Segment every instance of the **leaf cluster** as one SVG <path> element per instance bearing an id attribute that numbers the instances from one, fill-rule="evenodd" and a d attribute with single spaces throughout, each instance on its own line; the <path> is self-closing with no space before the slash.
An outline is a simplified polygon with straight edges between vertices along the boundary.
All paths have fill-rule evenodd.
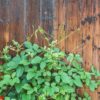
<path id="1" fill-rule="evenodd" d="M 86 86 L 92 91 L 93 91 L 100 85 L 100 81 L 96 79 L 100 76 L 100 73 L 92 66 L 91 70 L 89 72 L 85 71 L 83 67 L 82 66 L 82 59 L 80 55 L 78 54 L 72 54 L 74 53 L 67 54 L 65 53 L 55 46 L 55 42 L 53 42 L 48 46 L 50 47 L 42 47 L 37 44 L 33 44 L 29 41 L 25 41 L 23 44 L 23 48 L 18 42 L 13 41 L 13 45 L 11 46 L 7 46 L 3 49 L 2 54 L 0 58 L 3 62 L 4 63 L 0 65 L 0 95 L 4 96 L 6 100 L 91 100 L 90 96 L 85 92 L 81 96 L 77 91 L 77 89 L 81 88 L 85 85 Z M 15 55 L 12 55 L 10 52 L 12 49 L 14 53 L 15 51 Z"/>

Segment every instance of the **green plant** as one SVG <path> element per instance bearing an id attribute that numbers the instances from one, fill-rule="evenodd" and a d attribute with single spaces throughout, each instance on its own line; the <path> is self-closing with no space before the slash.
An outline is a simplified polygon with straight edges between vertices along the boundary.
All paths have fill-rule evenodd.
<path id="1" fill-rule="evenodd" d="M 91 70 L 88 72 L 85 71 L 82 66 L 82 59 L 79 54 L 72 54 L 74 53 L 67 54 L 65 53 L 55 46 L 55 42 L 50 43 L 48 47 L 42 47 L 37 44 L 33 44 L 29 41 L 25 41 L 21 46 L 18 42 L 14 41 L 13 41 L 11 46 L 6 46 L 3 50 L 1 54 L 0 58 L 3 62 L 4 63 L 0 65 L 0 74 L 1 72 L 0 81 L 0 95 L 4 96 L 6 100 L 91 100 L 90 96 L 85 92 L 84 93 L 80 95 L 77 91 L 77 89 L 81 88 L 85 85 L 90 88 L 91 91 L 93 91 L 100 85 L 100 81 L 98 80 L 97 79 L 100 74 L 96 69 L 92 66 Z M 14 51 L 14 55 L 12 55 L 10 51 Z"/>

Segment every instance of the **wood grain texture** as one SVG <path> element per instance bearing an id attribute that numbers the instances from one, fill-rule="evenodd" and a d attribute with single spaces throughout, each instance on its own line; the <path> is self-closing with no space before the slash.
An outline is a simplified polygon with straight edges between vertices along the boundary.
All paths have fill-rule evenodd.
<path id="1" fill-rule="evenodd" d="M 84 63 L 83 65 L 86 70 L 90 70 L 90 65 L 93 63 L 98 70 L 100 70 L 100 0 L 0 0 L 0 49 L 2 49 L 6 44 L 11 42 L 14 39 L 20 42 L 22 42 L 27 39 L 26 38 L 27 34 L 31 35 L 33 32 L 32 24 L 33 25 L 35 30 L 38 26 L 41 26 L 47 31 L 50 36 L 51 34 L 52 39 L 57 40 L 58 45 L 63 51 L 68 52 L 80 53 L 83 57 Z M 42 45 L 46 45 L 47 43 L 43 37 L 42 38 L 40 34 L 38 34 L 38 38 L 37 40 L 34 36 L 32 39 L 33 43 L 34 41 Z M 91 96 L 92 96 L 92 100 L 99 100 L 97 95 L 98 93 L 96 92 L 100 92 L 100 88 L 98 90 L 91 94 L 89 90 L 88 90 Z"/>
<path id="2" fill-rule="evenodd" d="M 92 37 L 93 33 L 92 35 L 93 27 L 92 26 L 94 25 L 92 25 L 87 22 L 84 26 L 83 29 L 84 30 L 83 35 L 83 40 L 85 41 L 84 44 L 83 49 L 83 53 L 84 67 L 87 68 L 85 69 L 89 71 L 90 69 L 90 67 L 92 63 Z M 92 14 L 92 10 L 91 6 L 92 8 L 91 1 L 91 0 L 86 1 L 88 0 L 84 0 L 85 6 L 86 9 L 84 9 L 85 15 L 84 14 L 85 18 L 88 16 L 94 16 L 90 14 Z"/>

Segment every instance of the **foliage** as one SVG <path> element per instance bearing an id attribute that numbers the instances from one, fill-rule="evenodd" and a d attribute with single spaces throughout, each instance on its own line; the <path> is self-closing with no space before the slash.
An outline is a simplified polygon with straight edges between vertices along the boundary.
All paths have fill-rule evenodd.
<path id="1" fill-rule="evenodd" d="M 91 71 L 87 72 L 83 69 L 82 64 L 82 59 L 79 54 L 72 54 L 74 53 L 67 54 L 55 47 L 55 42 L 50 43 L 49 47 L 42 47 L 37 44 L 33 44 L 29 41 L 24 41 L 23 46 L 18 43 L 19 42 L 14 41 L 12 42 L 12 46 L 7 46 L 3 49 L 2 54 L 0 57 L 3 62 L 4 63 L 0 65 L 0 74 L 1 72 L 0 81 L 0 95 L 4 96 L 6 100 L 91 100 L 90 96 L 85 92 L 81 96 L 77 91 L 77 90 L 85 85 L 92 91 L 93 91 L 100 85 L 100 81 L 98 80 L 97 79 L 100 74 L 92 65 Z M 12 51 L 16 53 L 13 55 L 9 52 Z"/>

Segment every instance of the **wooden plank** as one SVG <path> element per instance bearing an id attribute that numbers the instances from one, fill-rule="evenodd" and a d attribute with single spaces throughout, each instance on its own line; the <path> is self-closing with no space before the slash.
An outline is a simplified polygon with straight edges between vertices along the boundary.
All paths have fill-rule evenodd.
<path id="1" fill-rule="evenodd" d="M 47 37 L 51 36 L 49 34 L 52 34 L 53 30 L 53 22 L 54 18 L 53 11 L 53 4 L 54 0 L 40 0 L 40 24 L 45 30 L 48 34 L 47 36 Z M 42 38 L 42 42 L 45 46 L 47 44 L 47 40 L 46 40 Z"/>
<path id="2" fill-rule="evenodd" d="M 27 9 L 26 11 L 26 1 L 25 0 L 21 0 L 13 1 L 13 0 L 9 3 L 11 3 L 10 9 L 10 13 L 9 11 L 11 20 L 10 25 L 10 32 L 11 40 L 14 39 L 20 42 L 23 42 L 25 38 L 25 33 L 26 35 L 25 29 L 27 21 L 26 18 L 27 14 L 26 16 Z"/>
<path id="3" fill-rule="evenodd" d="M 81 3 L 83 2 L 75 1 L 73 3 L 73 17 L 74 15 L 73 20 L 73 29 L 74 33 L 72 37 L 72 40 L 74 44 L 73 49 L 74 54 L 75 53 L 79 53 L 82 54 L 82 45 L 81 47 L 82 43 L 81 41 L 82 39 L 81 26 L 80 21 L 82 17 L 81 9 L 82 10 L 81 8 L 80 10 L 80 6 L 83 5 Z M 74 10 L 75 10 L 75 11 L 74 12 Z M 74 39 L 74 37 L 75 37 L 75 38 Z"/>
<path id="4" fill-rule="evenodd" d="M 54 35 L 53 39 L 57 41 L 58 37 L 58 30 L 59 26 L 58 23 L 59 25 L 58 17 L 59 11 L 58 13 L 59 2 L 56 0 L 53 1 L 54 8 L 54 12 L 53 13 L 54 17 L 53 22 L 53 37 Z"/>
<path id="5" fill-rule="evenodd" d="M 85 69 L 89 71 L 92 63 L 93 55 L 93 50 L 92 49 L 93 47 L 92 43 L 93 39 L 94 34 L 93 36 L 94 32 L 93 34 L 94 29 L 94 25 L 92 24 L 95 22 L 91 22 L 93 21 L 89 19 L 92 17 L 94 17 L 93 8 L 94 10 L 93 6 L 93 2 L 90 0 L 89 0 L 85 2 L 86 7 L 85 11 L 86 15 L 85 17 L 86 23 L 85 21 L 86 24 L 84 26 L 83 40 L 85 45 L 83 47 L 83 51 L 84 65 Z M 97 91 L 94 92 L 88 91 L 92 99 L 93 100 L 98 100 L 97 95 Z"/>
<path id="6" fill-rule="evenodd" d="M 96 23 L 94 23 L 94 30 L 93 43 L 93 64 L 95 65 L 96 69 L 100 71 L 100 48 L 99 50 L 100 46 L 100 17 L 97 15 L 100 14 L 100 1 L 98 0 L 96 0 L 95 9 Z M 96 91 L 98 92 L 97 96 L 98 94 L 98 100 L 100 99 L 99 92 L 100 94 L 100 88 Z"/>
<path id="7" fill-rule="evenodd" d="M 37 29 L 41 22 L 40 19 L 40 10 L 41 12 L 40 7 L 41 7 L 40 4 L 40 0 L 29 0 L 29 12 L 28 10 L 29 14 L 28 16 L 29 26 L 29 33 L 27 34 L 31 34 L 29 35 L 33 34 L 36 29 Z M 41 45 L 42 45 L 42 40 L 40 36 L 37 40 L 34 33 L 34 36 L 32 37 L 32 41 L 37 43 Z M 34 28 L 33 29 L 33 27 L 34 27 Z"/>
<path id="8" fill-rule="evenodd" d="M 58 47 L 64 51 L 65 51 L 65 38 L 64 40 L 65 36 L 65 0 L 58 0 L 58 32 L 57 36 L 58 34 L 57 39 L 58 43 Z"/>
<path id="9" fill-rule="evenodd" d="M 68 40 L 69 36 L 68 38 L 69 34 L 69 29 L 68 31 L 69 27 L 69 20 L 70 16 L 69 18 L 69 12 L 70 8 L 68 7 L 70 7 L 70 3 L 72 3 L 68 0 L 64 0 L 66 1 L 65 4 L 66 2 L 65 15 L 65 32 L 66 30 L 65 35 L 66 39 L 65 40 L 65 52 L 68 53 L 69 52 L 68 47 Z"/>
<path id="10" fill-rule="evenodd" d="M 100 12 L 99 3 L 98 5 L 99 1 L 97 0 L 96 3 L 95 17 L 96 16 L 98 17 L 96 17 L 97 19 L 96 23 L 94 23 L 94 32 L 93 45 L 94 46 L 93 51 L 93 63 L 98 70 L 100 70 L 100 48 L 99 50 L 100 46 L 100 17 L 97 16 Z"/>
<path id="11" fill-rule="evenodd" d="M 71 24 L 71 20 L 72 12 L 71 14 L 72 8 L 72 4 L 70 0 L 68 0 L 66 3 L 66 7 L 67 5 L 66 10 L 66 21 L 65 19 L 66 25 L 66 37 L 67 37 L 65 41 L 66 41 L 66 52 L 69 52 L 71 50 L 70 47 L 71 45 L 68 44 L 71 42 L 71 36 L 70 29 L 72 22 Z"/>
<path id="12" fill-rule="evenodd" d="M 83 34 L 83 38 L 84 44 L 83 49 L 83 53 L 84 65 L 85 69 L 89 71 L 90 69 L 90 67 L 92 63 L 92 37 L 93 25 L 88 22 L 88 20 L 85 21 L 85 22 Z M 91 4 L 91 0 L 86 1 L 88 0 L 84 0 L 85 2 L 84 1 L 85 5 L 84 13 L 85 15 L 83 16 L 85 16 L 84 20 L 88 18 L 90 18 L 92 11 L 91 6 L 92 8 Z"/>
<path id="13" fill-rule="evenodd" d="M 80 26 L 81 12 L 79 10 L 79 2 L 71 0 L 72 1 L 68 3 L 71 3 L 67 5 L 69 6 L 70 4 L 70 7 L 68 7 L 68 11 L 66 12 L 67 14 L 67 23 L 66 21 L 67 25 L 67 34 L 65 34 L 69 37 L 66 39 L 66 51 L 75 52 L 73 53 L 78 52 L 80 52 L 81 54 L 82 48 L 80 51 L 78 47 L 82 44 L 81 43 L 82 35 L 80 30 Z"/>
<path id="14" fill-rule="evenodd" d="M 0 1 L 0 48 L 2 48 L 9 40 L 9 28 L 8 30 L 9 26 L 9 0 L 7 1 L 3 0 L 5 1 Z"/>
<path id="15" fill-rule="evenodd" d="M 33 32 L 32 25 L 33 25 L 35 29 L 39 26 L 40 22 L 40 0 L 29 0 L 29 13 L 28 17 L 29 21 L 30 32 L 32 33 Z"/>
<path id="16" fill-rule="evenodd" d="M 24 13 L 23 9 L 24 9 L 23 1 L 18 0 L 13 2 L 12 0 L 12 2 L 9 0 L 5 0 L 2 2 L 0 3 L 4 5 L 1 6 L 1 4 L 0 7 L 2 7 L 2 9 L 0 9 L 4 12 L 1 12 L 1 16 L 4 18 L 0 20 L 3 20 L 3 24 L 2 22 L 4 29 L 4 30 L 2 28 L 2 31 L 5 31 L 3 33 L 4 39 L 3 37 L 3 42 L 1 43 L 6 43 L 12 40 L 13 39 L 17 40 L 21 42 L 23 41 L 24 37 L 24 30 L 23 26 L 24 28 L 23 18 L 24 16 L 23 11 Z M 2 27 L 1 25 L 0 27 Z"/>

